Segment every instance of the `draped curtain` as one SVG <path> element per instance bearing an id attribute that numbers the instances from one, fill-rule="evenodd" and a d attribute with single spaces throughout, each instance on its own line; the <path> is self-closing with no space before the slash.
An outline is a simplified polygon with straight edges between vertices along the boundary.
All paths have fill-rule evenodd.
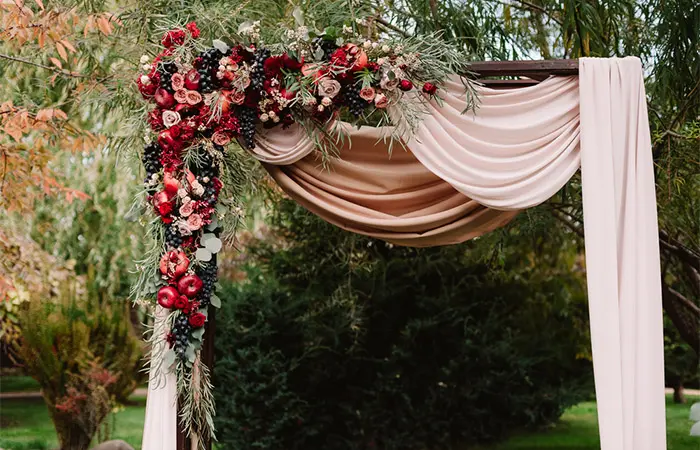
<path id="1" fill-rule="evenodd" d="M 404 245 L 423 246 L 459 243 L 507 224 L 520 210 L 542 203 L 558 191 L 581 167 L 584 210 L 584 225 L 592 347 L 601 446 L 602 450 L 658 450 L 666 448 L 663 366 L 663 340 L 657 219 L 650 137 L 641 64 L 638 58 L 581 59 L 579 77 L 552 77 L 533 87 L 504 91 L 479 88 L 479 105 L 475 112 L 464 113 L 465 91 L 458 77 L 448 82 L 441 94 L 445 99 L 443 106 L 432 103 L 416 134 L 390 154 L 385 138 L 392 130 L 379 128 L 346 129 L 350 139 L 341 147 L 339 157 L 323 165 L 312 142 L 300 127 L 268 131 L 251 152 L 288 195 L 314 213 L 344 229 Z M 161 449 L 144 444 L 144 450 Z"/>

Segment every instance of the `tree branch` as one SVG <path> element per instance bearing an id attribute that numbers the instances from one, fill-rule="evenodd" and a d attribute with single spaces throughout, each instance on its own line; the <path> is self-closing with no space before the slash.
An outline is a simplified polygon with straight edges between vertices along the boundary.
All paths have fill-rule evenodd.
<path id="1" fill-rule="evenodd" d="M 384 27 L 389 29 L 400 34 L 405 37 L 409 37 L 410 35 L 405 31 L 399 28 L 383 19 L 379 17 L 378 17 L 374 19 L 376 22 Z"/>
<path id="2" fill-rule="evenodd" d="M 30 65 L 48 70 L 66 76 L 76 78 L 88 78 L 88 76 L 82 74 L 71 72 L 61 69 L 49 66 L 31 61 L 16 57 L 4 54 L 0 54 L 0 58 L 24 64 Z"/>
<path id="3" fill-rule="evenodd" d="M 659 235 L 659 240 L 662 248 L 668 252 L 672 253 L 682 261 L 694 268 L 698 272 L 700 272 L 700 255 L 680 242 L 670 237 L 664 230 L 660 230 Z"/>
<path id="4" fill-rule="evenodd" d="M 538 12 L 543 14 L 561 26 L 563 25 L 563 22 L 559 19 L 553 16 L 551 12 L 540 6 L 529 2 L 524 0 L 514 0 L 520 5 L 511 3 L 501 0 L 496 0 L 496 2 L 502 5 L 507 6 L 513 7 L 519 9 L 523 11 Z"/>

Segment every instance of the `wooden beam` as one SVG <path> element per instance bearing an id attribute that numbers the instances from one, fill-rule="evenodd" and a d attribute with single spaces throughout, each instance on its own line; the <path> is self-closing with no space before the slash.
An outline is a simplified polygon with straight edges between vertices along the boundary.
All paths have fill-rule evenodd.
<path id="1" fill-rule="evenodd" d="M 469 70 L 481 78 L 485 77 L 504 76 L 527 76 L 531 75 L 535 76 L 543 74 L 565 76 L 578 75 L 578 70 L 579 64 L 578 59 L 557 59 L 555 60 L 534 60 L 512 61 L 491 61 L 475 62 L 469 63 Z"/>
<path id="2" fill-rule="evenodd" d="M 501 79 L 482 79 L 476 80 L 480 83 L 487 87 L 494 89 L 508 89 L 519 88 L 537 85 L 541 82 L 538 80 L 524 78 L 522 79 L 503 80 Z"/>

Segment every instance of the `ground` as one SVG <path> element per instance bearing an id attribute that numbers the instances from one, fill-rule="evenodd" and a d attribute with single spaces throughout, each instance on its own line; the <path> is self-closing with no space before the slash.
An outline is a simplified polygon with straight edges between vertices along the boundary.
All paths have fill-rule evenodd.
<path id="1" fill-rule="evenodd" d="M 570 409 L 564 414 L 559 422 L 548 429 L 535 433 L 520 433 L 503 444 L 471 450 L 538 450 L 545 449 L 568 450 L 599 450 L 595 402 L 584 402 Z M 0 450 L 50 450 L 56 448 L 57 444 L 54 431 L 44 404 L 40 398 L 0 398 Z M 700 397 L 689 396 L 687 405 L 674 405 L 669 395 L 667 404 L 668 450 L 698 450 L 700 446 L 700 437 L 689 437 L 689 430 L 692 424 L 688 418 L 690 405 L 696 401 L 700 401 Z M 134 396 L 134 404 L 113 413 L 110 418 L 110 439 L 123 439 L 139 450 L 145 409 L 145 397 Z M 25 390 L 30 390 L 31 383 L 25 380 L 6 380 L 3 376 L 2 391 L 7 393 L 9 386 L 27 386 Z"/>

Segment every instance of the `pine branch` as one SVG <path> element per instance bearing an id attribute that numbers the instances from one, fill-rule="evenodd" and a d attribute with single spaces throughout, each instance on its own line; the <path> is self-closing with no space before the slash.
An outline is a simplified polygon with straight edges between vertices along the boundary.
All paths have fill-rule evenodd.
<path id="1" fill-rule="evenodd" d="M 30 65 L 44 69 L 66 76 L 76 78 L 88 78 L 90 76 L 72 72 L 38 63 L 20 58 L 4 54 L 0 54 L 0 58 L 24 64 Z"/>

